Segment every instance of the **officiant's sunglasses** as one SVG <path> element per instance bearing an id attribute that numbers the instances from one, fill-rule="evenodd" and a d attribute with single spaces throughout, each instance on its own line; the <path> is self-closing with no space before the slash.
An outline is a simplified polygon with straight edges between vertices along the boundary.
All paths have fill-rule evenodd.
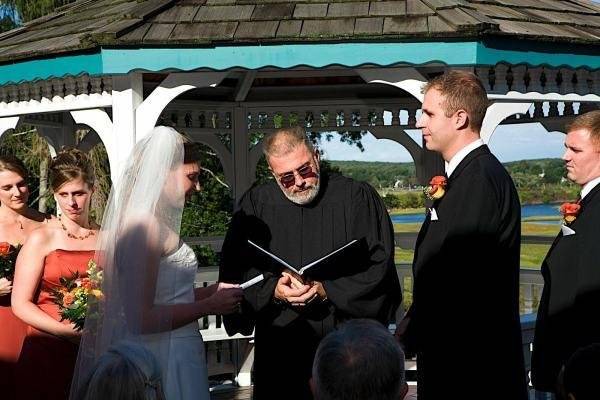
<path id="1" fill-rule="evenodd" d="M 295 184 L 296 177 L 295 176 L 296 172 L 302 179 L 312 178 L 317 176 L 316 172 L 314 171 L 310 161 L 304 165 L 297 169 L 286 173 L 278 177 L 278 178 L 281 183 L 283 187 L 288 188 Z"/>

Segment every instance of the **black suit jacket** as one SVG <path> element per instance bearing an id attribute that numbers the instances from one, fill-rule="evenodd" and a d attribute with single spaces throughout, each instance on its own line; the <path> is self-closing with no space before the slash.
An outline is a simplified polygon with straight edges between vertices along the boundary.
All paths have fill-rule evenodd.
<path id="1" fill-rule="evenodd" d="M 518 301 L 519 290 L 520 218 L 520 205 L 514 184 L 505 169 L 484 144 L 463 158 L 449 179 L 446 194 L 433 205 L 439 220 L 432 220 L 430 211 L 418 236 L 413 265 L 414 282 L 413 303 L 408 313 L 410 317 L 406 338 L 408 350 L 417 351 L 419 400 L 448 399 L 448 390 L 460 384 L 461 396 L 506 399 L 525 399 L 526 395 Z"/>
<path id="2" fill-rule="evenodd" d="M 555 392 L 557 376 L 563 364 L 577 348 L 600 341 L 600 320 L 598 316 L 600 311 L 600 185 L 597 185 L 580 203 L 582 207 L 578 216 L 569 226 L 576 234 L 564 236 L 559 233 L 542 264 L 542 272 L 545 284 L 538 310 L 532 359 L 532 378 L 535 389 Z"/>

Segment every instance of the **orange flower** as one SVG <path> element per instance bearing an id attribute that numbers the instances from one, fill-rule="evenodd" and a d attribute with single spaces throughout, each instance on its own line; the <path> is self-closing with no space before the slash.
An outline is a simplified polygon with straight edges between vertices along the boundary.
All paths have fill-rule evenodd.
<path id="1" fill-rule="evenodd" d="M 445 176 L 434 176 L 430 181 L 429 185 L 424 189 L 424 193 L 429 200 L 436 200 L 441 198 L 445 193 L 445 188 L 447 185 L 447 180 Z"/>
<path id="2" fill-rule="evenodd" d="M 93 284 L 89 278 L 84 278 L 81 280 L 81 284 L 80 286 L 85 289 L 92 289 L 94 285 Z"/>
<path id="3" fill-rule="evenodd" d="M 75 297 L 72 293 L 68 292 L 64 294 L 63 299 L 63 303 L 65 307 L 67 307 L 74 303 Z"/>
<path id="4" fill-rule="evenodd" d="M 580 204 L 576 203 L 570 203 L 566 202 L 568 203 L 563 203 L 560 207 L 560 211 L 563 216 L 564 221 L 568 224 L 574 221 L 579 213 L 581 208 Z"/>
<path id="5" fill-rule="evenodd" d="M 0 242 L 0 256 L 4 257 L 10 254 L 11 252 L 11 244 L 7 242 Z"/>
<path id="6" fill-rule="evenodd" d="M 434 176 L 430 181 L 429 185 L 439 185 L 444 186 L 447 184 L 447 180 L 445 176 Z"/>

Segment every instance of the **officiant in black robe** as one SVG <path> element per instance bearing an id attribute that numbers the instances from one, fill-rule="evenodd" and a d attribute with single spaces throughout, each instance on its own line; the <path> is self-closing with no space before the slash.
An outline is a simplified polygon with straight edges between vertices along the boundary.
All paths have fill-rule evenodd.
<path id="1" fill-rule="evenodd" d="M 565 215 L 562 227 L 542 264 L 542 272 L 545 282 L 537 317 L 532 359 L 532 380 L 536 390 L 547 392 L 556 392 L 558 375 L 561 369 L 568 359 L 578 348 L 600 342 L 600 319 L 598 315 L 600 306 L 600 111 L 593 111 L 577 117 L 567 128 L 564 157 L 568 179 L 581 186 L 580 200 L 561 207 Z"/>
<path id="2" fill-rule="evenodd" d="M 478 136 L 488 103 L 485 90 L 476 76 L 467 72 L 453 71 L 435 78 L 424 87 L 425 96 L 422 111 L 417 127 L 421 128 L 427 149 L 439 152 L 446 162 L 447 179 L 441 174 L 433 179 L 427 193 L 431 198 L 426 219 L 418 235 L 413 264 L 414 283 L 412 305 L 396 333 L 408 352 L 417 354 L 418 400 L 433 400 L 453 398 L 521 400 L 527 398 L 518 305 L 519 297 L 520 205 L 515 187 L 507 172 Z"/>
<path id="3" fill-rule="evenodd" d="M 229 334 L 240 332 L 249 334 L 255 326 L 254 399 L 312 399 L 309 382 L 314 354 L 321 339 L 343 321 L 354 318 L 372 318 L 387 326 L 392 320 L 401 300 L 401 292 L 394 262 L 394 242 L 392 225 L 382 200 L 371 186 L 336 174 L 321 172 L 318 151 L 314 150 L 301 127 L 281 130 L 265 138 L 264 149 L 275 180 L 250 189 L 241 199 L 223 245 L 220 281 L 243 282 L 263 273 L 264 281 L 244 290 L 241 314 L 225 317 L 225 326 Z M 300 279 L 283 273 L 282 265 L 248 244 L 248 239 L 299 269 L 303 266 L 326 255 L 353 240 L 357 242 L 308 270 Z"/>

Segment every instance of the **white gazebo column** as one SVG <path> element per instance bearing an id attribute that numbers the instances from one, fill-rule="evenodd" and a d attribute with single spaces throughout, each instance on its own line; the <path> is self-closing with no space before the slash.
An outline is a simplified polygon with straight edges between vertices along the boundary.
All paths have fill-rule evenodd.
<path id="1" fill-rule="evenodd" d="M 129 150 L 131 150 L 131 145 L 132 137 L 120 136 L 114 130 L 114 125 L 105 111 L 101 109 L 91 109 L 89 110 L 72 111 L 71 113 L 76 123 L 86 125 L 93 129 L 97 135 L 92 135 L 92 132 L 88 133 L 78 147 L 85 151 L 89 151 L 97 142 L 97 137 L 102 141 L 106 149 L 109 161 L 112 183 L 116 182 L 120 174 L 127 156 L 129 153 L 120 148 L 129 144 Z"/>
<path id="2" fill-rule="evenodd" d="M 0 141 L 2 140 L 2 136 L 6 131 L 11 129 L 15 129 L 18 124 L 20 117 L 18 116 L 14 116 L 16 117 L 8 117 L 0 118 Z"/>
<path id="3" fill-rule="evenodd" d="M 531 106 L 533 102 L 496 102 L 488 107 L 482 126 L 480 133 L 481 137 L 485 144 L 489 143 L 491 136 L 499 124 L 508 117 L 517 114 L 523 114 L 527 112 Z"/>
<path id="4" fill-rule="evenodd" d="M 137 108 L 135 112 L 136 128 L 136 141 L 140 140 L 148 134 L 154 127 L 164 109 L 173 99 L 185 92 L 196 88 L 209 87 L 216 87 L 226 76 L 228 72 L 198 72 L 196 73 L 172 73 L 164 80 L 154 90 Z"/>
<path id="5" fill-rule="evenodd" d="M 96 126 L 89 125 L 98 133 L 105 144 L 111 166 L 111 179 L 118 177 L 123 164 L 131 152 L 136 141 L 136 111 L 143 99 L 143 81 L 141 73 L 132 73 L 122 76 L 114 76 L 112 79 L 112 128 L 107 132 L 107 122 L 104 116 L 99 113 L 87 114 L 89 115 L 82 114 L 79 116 L 87 121 L 81 123 L 94 123 Z"/>

